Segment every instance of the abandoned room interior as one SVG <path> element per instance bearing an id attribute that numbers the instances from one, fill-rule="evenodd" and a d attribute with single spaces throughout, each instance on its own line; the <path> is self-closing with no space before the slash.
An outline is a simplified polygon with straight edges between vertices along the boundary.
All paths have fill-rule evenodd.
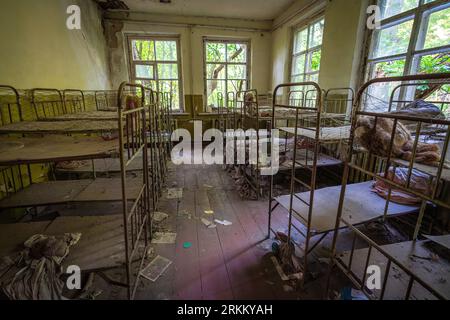
<path id="1" fill-rule="evenodd" d="M 0 300 L 415 300 L 448 300 L 450 296 L 450 1 L 444 0 L 4 0 L 0 2 Z"/>

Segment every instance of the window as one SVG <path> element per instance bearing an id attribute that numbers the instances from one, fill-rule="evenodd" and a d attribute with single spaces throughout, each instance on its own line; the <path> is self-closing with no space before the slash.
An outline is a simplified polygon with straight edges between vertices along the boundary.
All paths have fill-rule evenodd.
<path id="1" fill-rule="evenodd" d="M 234 93 L 235 97 L 237 93 L 248 89 L 249 83 L 249 69 L 250 65 L 249 50 L 249 42 L 226 40 L 204 40 L 205 60 L 205 85 L 206 103 L 208 107 L 218 107 L 229 106 L 232 101 L 228 101 Z"/>
<path id="2" fill-rule="evenodd" d="M 293 48 L 291 79 L 292 82 L 300 82 L 309 81 L 318 82 L 320 69 L 321 57 L 321 50 L 323 37 L 324 19 L 322 18 L 310 24 L 294 31 Z"/>
<path id="3" fill-rule="evenodd" d="M 371 48 L 366 69 L 366 79 L 428 73 L 450 72 L 450 2 L 442 0 L 379 0 L 382 20 L 380 29 L 373 32 Z M 397 83 L 374 85 L 372 94 L 385 101 L 389 100 L 391 91 L 399 84 Z M 448 88 L 443 88 L 448 97 Z M 408 92 L 398 93 L 403 95 L 412 93 Z"/>
<path id="4" fill-rule="evenodd" d="M 175 111 L 180 111 L 182 106 L 181 77 L 181 73 L 179 53 L 179 42 L 177 38 L 143 37 L 129 37 L 130 57 L 130 64 L 132 81 L 149 87 L 156 91 L 166 93 L 171 93 L 172 99 L 172 109 Z"/>

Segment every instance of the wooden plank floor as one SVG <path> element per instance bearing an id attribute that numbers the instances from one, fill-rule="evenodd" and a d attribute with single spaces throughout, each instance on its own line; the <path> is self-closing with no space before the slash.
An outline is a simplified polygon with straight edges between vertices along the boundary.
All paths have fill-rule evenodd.
<path id="1" fill-rule="evenodd" d="M 240 198 L 230 177 L 218 166 L 192 165 L 194 166 L 172 166 L 166 183 L 167 187 L 183 188 L 183 196 L 179 201 L 166 199 L 167 192 L 164 193 L 159 211 L 166 212 L 169 216 L 160 229 L 167 232 L 177 232 L 176 244 L 154 244 L 155 253 L 174 261 L 173 263 L 157 281 L 153 282 L 143 279 L 137 291 L 136 299 L 203 299 L 207 300 L 216 299 L 228 300 L 233 299 L 298 299 L 304 297 L 305 292 L 286 292 L 280 279 L 268 255 L 269 251 L 260 244 L 266 240 L 267 232 L 267 201 L 245 201 Z M 233 222 L 229 227 L 218 224 L 216 228 L 209 229 L 202 222 L 200 218 L 226 220 Z M 186 242 L 193 244 L 190 248 L 183 248 Z M 319 296 L 309 298 L 321 298 Z"/>

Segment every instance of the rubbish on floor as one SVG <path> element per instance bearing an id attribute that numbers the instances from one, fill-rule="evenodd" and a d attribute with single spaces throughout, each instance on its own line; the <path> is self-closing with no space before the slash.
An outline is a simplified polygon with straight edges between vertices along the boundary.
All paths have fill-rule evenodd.
<path id="1" fill-rule="evenodd" d="M 208 228 L 211 229 L 216 228 L 216 226 L 213 222 L 208 220 L 204 218 L 201 218 L 201 222 Z"/>
<path id="2" fill-rule="evenodd" d="M 288 285 L 283 285 L 283 290 L 286 292 L 293 292 L 294 290 L 294 288 Z"/>
<path id="3" fill-rule="evenodd" d="M 192 247 L 192 243 L 190 242 L 184 242 L 183 247 L 183 248 L 187 249 L 191 247 Z"/>
<path id="4" fill-rule="evenodd" d="M 159 255 L 156 258 L 151 261 L 149 265 L 144 268 L 140 273 L 141 276 L 153 282 L 155 282 L 166 270 L 172 263 L 172 261 Z"/>
<path id="5" fill-rule="evenodd" d="M 213 186 L 206 184 L 204 184 L 204 188 L 210 188 L 208 189 L 215 188 Z"/>
<path id="6" fill-rule="evenodd" d="M 181 188 L 169 188 L 168 191 L 167 195 L 167 199 L 181 199 L 183 194 L 183 189 Z"/>
<path id="7" fill-rule="evenodd" d="M 68 255 L 70 247 L 78 243 L 81 237 L 81 233 L 76 233 L 70 234 L 68 233 L 61 236 L 48 236 L 40 234 L 32 235 L 24 244 L 24 249 L 18 254 L 14 255 L 14 259 L 9 259 L 9 264 L 2 263 L 0 271 L 4 280 L 2 282 L 4 292 L 9 299 L 14 300 L 61 300 L 66 299 L 62 294 L 65 283 L 60 278 L 62 271 L 61 264 Z"/>
<path id="8" fill-rule="evenodd" d="M 369 300 L 365 294 L 362 291 L 354 289 L 350 287 L 346 287 L 342 288 L 340 293 L 339 296 L 340 300 Z"/>
<path id="9" fill-rule="evenodd" d="M 221 220 L 215 219 L 214 221 L 219 224 L 226 226 L 232 225 L 232 222 L 225 220 Z"/>
<path id="10" fill-rule="evenodd" d="M 192 215 L 186 210 L 181 210 L 180 212 L 179 210 L 178 216 L 187 218 L 188 219 L 192 219 Z"/>
<path id="11" fill-rule="evenodd" d="M 208 215 L 213 215 L 214 213 L 214 211 L 212 210 L 204 210 L 204 213 Z"/>
<path id="12" fill-rule="evenodd" d="M 148 247 L 147 251 L 146 252 L 146 257 L 149 258 L 152 256 L 153 256 L 153 255 L 155 252 L 153 247 Z"/>
<path id="13" fill-rule="evenodd" d="M 168 232 L 167 233 L 159 232 L 155 232 L 153 235 L 152 243 L 157 244 L 173 244 L 175 243 L 177 234 Z"/>
<path id="14" fill-rule="evenodd" d="M 157 223 L 159 223 L 168 218 L 168 214 L 161 212 L 154 212 L 153 217 L 153 221 Z"/>

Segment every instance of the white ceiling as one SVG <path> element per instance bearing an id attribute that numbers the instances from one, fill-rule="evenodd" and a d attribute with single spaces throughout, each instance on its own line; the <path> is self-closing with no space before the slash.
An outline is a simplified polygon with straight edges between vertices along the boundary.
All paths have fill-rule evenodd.
<path id="1" fill-rule="evenodd" d="M 153 13 L 177 15 L 190 16 L 217 17 L 234 18 L 258 20 L 272 20 L 282 13 L 291 4 L 296 0 L 174 0 L 169 4 L 163 4 L 158 0 L 122 0 L 127 4 L 131 11 Z"/>

